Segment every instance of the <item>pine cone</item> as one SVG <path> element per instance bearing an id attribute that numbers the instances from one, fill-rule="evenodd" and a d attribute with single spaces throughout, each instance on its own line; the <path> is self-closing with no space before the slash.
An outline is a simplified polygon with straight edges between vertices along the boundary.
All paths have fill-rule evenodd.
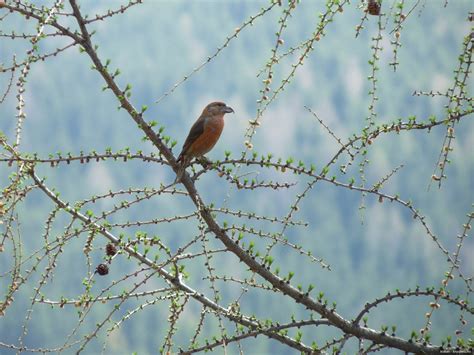
<path id="1" fill-rule="evenodd" d="M 378 0 L 369 0 L 367 7 L 367 10 L 370 15 L 376 15 L 376 16 L 380 15 L 381 4 L 380 4 Z"/>
<path id="2" fill-rule="evenodd" d="M 111 257 L 115 255 L 116 255 L 117 251 L 116 246 L 114 244 L 110 243 L 109 242 L 106 246 L 106 255 Z"/>
<path id="3" fill-rule="evenodd" d="M 102 263 L 97 266 L 96 271 L 99 275 L 103 276 L 108 274 L 109 272 L 109 267 L 105 264 Z"/>

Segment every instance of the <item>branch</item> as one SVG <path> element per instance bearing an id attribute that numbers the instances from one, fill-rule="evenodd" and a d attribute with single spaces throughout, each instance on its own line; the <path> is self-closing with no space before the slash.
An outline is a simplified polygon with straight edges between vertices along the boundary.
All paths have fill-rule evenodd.
<path id="1" fill-rule="evenodd" d="M 237 342 L 244 339 L 251 337 L 256 337 L 264 332 L 276 332 L 287 329 L 295 328 L 299 328 L 305 326 L 313 325 L 316 327 L 321 325 L 325 325 L 329 326 L 332 324 L 326 320 L 322 319 L 323 320 L 311 320 L 294 322 L 286 324 L 281 325 L 277 325 L 253 331 L 250 331 L 243 334 L 223 338 L 214 342 L 201 347 L 194 348 L 184 351 L 180 351 L 180 354 L 191 354 L 199 352 L 212 350 L 212 349 L 222 345 L 226 345 L 233 342 Z M 312 353 L 319 352 L 318 349 L 313 349 Z"/>

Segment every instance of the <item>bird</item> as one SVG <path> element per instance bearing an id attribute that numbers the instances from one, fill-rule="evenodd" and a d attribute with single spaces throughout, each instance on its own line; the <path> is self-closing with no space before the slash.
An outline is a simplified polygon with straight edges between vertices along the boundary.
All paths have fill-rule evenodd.
<path id="1" fill-rule="evenodd" d="M 181 180 L 185 170 L 193 158 L 200 158 L 210 151 L 215 145 L 219 139 L 224 127 L 224 115 L 227 113 L 234 113 L 233 109 L 222 102 L 216 101 L 208 104 L 203 110 L 201 114 L 191 128 L 187 137 L 183 145 L 182 150 L 178 157 L 177 162 L 180 164 L 177 173 L 177 181 Z"/>

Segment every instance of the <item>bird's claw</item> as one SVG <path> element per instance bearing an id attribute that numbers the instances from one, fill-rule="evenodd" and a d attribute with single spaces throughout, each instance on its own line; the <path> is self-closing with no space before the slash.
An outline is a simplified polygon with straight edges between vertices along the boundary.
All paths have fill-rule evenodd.
<path id="1" fill-rule="evenodd" d="M 213 163 L 212 161 L 207 158 L 203 156 L 198 159 L 198 160 L 201 165 L 205 168 L 206 168 L 206 169 L 211 167 Z"/>

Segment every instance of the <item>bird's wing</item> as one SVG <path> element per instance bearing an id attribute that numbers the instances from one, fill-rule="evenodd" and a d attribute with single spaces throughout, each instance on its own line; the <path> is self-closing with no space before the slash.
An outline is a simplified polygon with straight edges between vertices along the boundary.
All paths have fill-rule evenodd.
<path id="1" fill-rule="evenodd" d="M 187 138 L 186 139 L 179 157 L 178 159 L 179 161 L 182 157 L 182 156 L 186 154 L 189 148 L 196 139 L 199 138 L 204 131 L 205 119 L 205 117 L 201 116 L 193 125 L 191 128 Z"/>

